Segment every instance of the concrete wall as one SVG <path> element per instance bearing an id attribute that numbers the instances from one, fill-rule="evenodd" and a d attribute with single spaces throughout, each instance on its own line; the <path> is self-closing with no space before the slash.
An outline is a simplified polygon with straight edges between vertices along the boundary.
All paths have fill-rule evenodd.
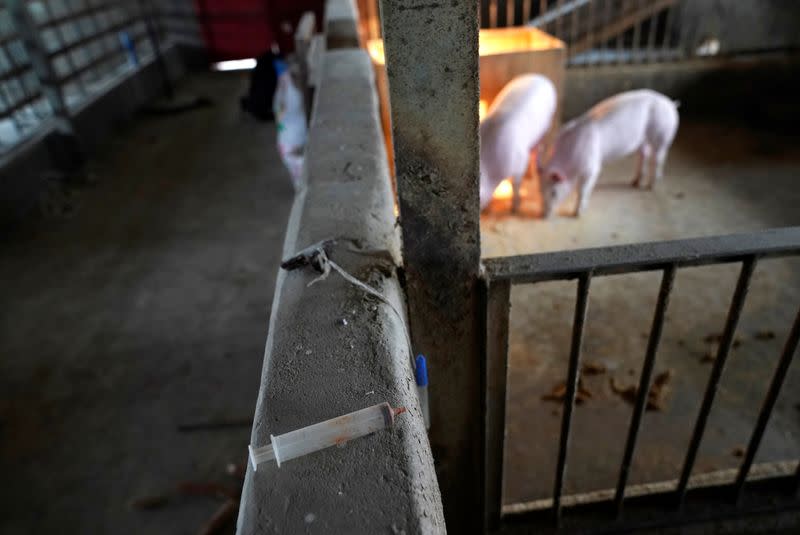
<path id="1" fill-rule="evenodd" d="M 278 276 L 251 441 L 256 447 L 270 443 L 270 434 L 279 434 L 385 401 L 409 410 L 398 418 L 394 428 L 276 466 L 262 464 L 256 473 L 248 466 L 238 521 L 239 535 L 274 533 L 441 533 L 445 531 L 441 501 L 428 439 L 417 398 L 404 331 L 406 322 L 398 318 L 390 307 L 356 288 L 334 272 L 326 281 L 307 286 L 318 275 L 307 270 L 281 271 Z M 323 239 L 337 238 L 342 241 L 332 248 L 331 257 L 353 275 L 375 287 L 400 310 L 404 310 L 404 298 L 397 271 L 399 248 L 388 169 L 379 119 L 377 95 L 369 56 L 361 49 L 327 51 L 323 57 L 306 155 L 307 188 L 297 194 L 287 230 L 284 257 Z M 352 245 L 378 252 L 374 255 L 354 254 Z"/>
<path id="2" fill-rule="evenodd" d="M 661 92 L 681 102 L 680 112 L 682 116 L 705 117 L 720 121 L 744 123 L 754 127 L 764 127 L 772 129 L 792 129 L 800 117 L 800 103 L 796 97 L 800 88 L 800 79 L 796 75 L 800 62 L 800 55 L 775 54 L 733 58 L 701 59 L 677 63 L 647 65 L 609 66 L 586 69 L 580 68 L 569 69 L 567 73 L 563 118 L 567 120 L 577 116 L 602 99 L 622 91 L 639 88 L 650 88 Z"/>
<path id="3" fill-rule="evenodd" d="M 36 206 L 40 194 L 47 185 L 46 176 L 61 167 L 59 154 L 64 142 L 57 137 L 53 124 L 43 126 L 38 134 L 17 146 L 0 159 L 0 228 L 13 224 L 27 214 Z M 78 142 L 82 151 L 88 154 L 98 149 L 109 137 L 118 124 L 128 119 L 145 104 L 161 93 L 162 78 L 154 62 L 151 62 L 126 75 L 103 93 L 89 100 L 74 113 L 73 124 Z M 178 48 L 170 47 L 164 53 L 173 80 L 183 75 L 185 68 Z"/>
<path id="4" fill-rule="evenodd" d="M 717 38 L 720 42 L 720 53 L 725 54 L 785 48 L 797 48 L 800 44 L 800 32 L 797 27 L 800 22 L 800 2 L 793 0 L 684 0 L 680 5 L 680 20 L 685 44 L 688 50 L 694 50 L 699 43 L 708 38 Z"/>

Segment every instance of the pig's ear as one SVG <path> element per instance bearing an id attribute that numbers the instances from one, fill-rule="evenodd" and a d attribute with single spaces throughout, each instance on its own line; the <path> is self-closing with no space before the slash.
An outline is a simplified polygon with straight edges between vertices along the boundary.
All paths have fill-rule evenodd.
<path id="1" fill-rule="evenodd" d="M 561 183 L 566 182 L 566 176 L 561 173 L 556 171 L 552 171 L 549 176 L 550 180 L 554 183 Z"/>

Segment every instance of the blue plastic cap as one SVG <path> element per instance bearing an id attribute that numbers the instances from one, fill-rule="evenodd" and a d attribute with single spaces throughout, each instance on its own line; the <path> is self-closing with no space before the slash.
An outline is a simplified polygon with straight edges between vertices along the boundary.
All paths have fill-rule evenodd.
<path id="1" fill-rule="evenodd" d="M 277 58 L 273 60 L 273 65 L 278 77 L 288 70 L 288 63 L 281 59 Z"/>
<path id="2" fill-rule="evenodd" d="M 426 387 L 428 386 L 428 375 L 427 370 L 426 359 L 424 355 L 421 354 L 416 357 L 415 365 L 416 363 L 415 379 L 417 386 Z"/>

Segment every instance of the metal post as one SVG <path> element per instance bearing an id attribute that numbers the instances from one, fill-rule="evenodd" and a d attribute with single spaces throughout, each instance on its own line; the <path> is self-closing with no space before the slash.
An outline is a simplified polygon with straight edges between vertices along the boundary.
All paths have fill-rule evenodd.
<path id="1" fill-rule="evenodd" d="M 478 2 L 420 2 L 416 0 L 382 0 L 383 29 L 389 85 L 406 284 L 411 331 L 415 351 L 428 355 L 430 375 L 431 439 L 449 532 L 462 534 L 475 528 L 480 521 L 483 491 L 482 407 L 478 282 L 480 245 L 478 185 L 479 168 L 478 108 L 479 94 L 478 65 Z"/>
<path id="2" fill-rule="evenodd" d="M 488 281 L 485 290 L 486 315 L 485 320 L 485 413 L 484 421 L 485 429 L 485 498 L 484 531 L 488 533 L 497 529 L 500 523 L 502 508 L 502 482 L 504 459 L 508 361 L 508 336 L 510 308 L 510 294 L 511 282 L 505 281 Z"/>
<path id="3" fill-rule="evenodd" d="M 725 326 L 711 373 L 689 445 L 676 492 L 678 509 L 683 509 L 689 481 L 699 448 L 706 426 L 707 421 L 725 366 L 732 344 L 738 323 L 746 298 L 757 261 L 757 256 L 752 256 L 743 261 L 741 271 L 729 310 Z"/>
<path id="4" fill-rule="evenodd" d="M 173 99 L 175 95 L 174 87 L 171 80 L 166 62 L 164 59 L 158 34 L 152 15 L 152 9 L 147 0 L 139 0 L 140 13 L 146 25 L 148 36 L 152 46 L 156 64 L 162 79 L 164 97 L 169 100 Z"/>
<path id="5" fill-rule="evenodd" d="M 556 472 L 553 497 L 553 511 L 557 527 L 561 524 L 562 506 L 561 502 L 566 472 L 573 413 L 579 381 L 582 345 L 588 306 L 589 293 L 591 280 L 591 271 L 580 275 L 578 281 L 575 311 L 572 329 L 572 335 L 565 395 Z"/>
<path id="6" fill-rule="evenodd" d="M 614 500 L 617 518 L 621 516 L 623 507 L 625 490 L 640 428 L 651 386 L 651 379 L 655 364 L 656 356 L 661 337 L 666 316 L 666 312 L 676 273 L 676 269 L 673 264 L 664 270 L 655 313 L 650 334 L 633 413 L 626 443 Z"/>
<path id="7" fill-rule="evenodd" d="M 735 499 L 738 505 L 741 501 L 745 484 L 771 415 L 777 400 L 800 341 L 800 311 L 797 316 L 783 350 L 763 404 L 737 477 L 734 487 Z"/>

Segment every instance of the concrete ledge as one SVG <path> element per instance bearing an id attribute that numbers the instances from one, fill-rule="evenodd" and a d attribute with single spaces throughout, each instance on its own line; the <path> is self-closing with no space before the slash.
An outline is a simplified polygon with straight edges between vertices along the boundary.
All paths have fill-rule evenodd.
<path id="1" fill-rule="evenodd" d="M 281 271 L 278 276 L 251 441 L 256 447 L 269 443 L 269 434 L 278 434 L 385 401 L 408 408 L 409 413 L 399 416 L 395 428 L 291 461 L 282 466 L 262 465 L 256 473 L 248 466 L 238 524 L 239 535 L 271 533 L 441 533 L 445 531 L 440 497 L 429 444 L 417 398 L 402 323 L 388 306 L 352 286 L 334 272 L 328 279 L 308 287 L 315 274 L 305 270 Z M 372 67 L 364 50 L 327 51 L 324 55 L 307 150 L 307 188 L 297 196 L 287 230 L 285 256 L 323 239 L 334 237 L 355 241 L 362 248 L 389 253 L 372 256 L 348 252 L 347 243 L 336 246 L 330 256 L 348 271 L 382 291 L 399 310 L 404 310 L 403 295 L 392 258 L 397 258 L 399 246 Z"/>
<path id="2" fill-rule="evenodd" d="M 324 32 L 327 37 L 327 48 L 330 50 L 344 48 L 356 48 L 360 46 L 358 26 L 358 10 L 354 0 L 328 0 L 326 3 L 325 13 Z"/>

